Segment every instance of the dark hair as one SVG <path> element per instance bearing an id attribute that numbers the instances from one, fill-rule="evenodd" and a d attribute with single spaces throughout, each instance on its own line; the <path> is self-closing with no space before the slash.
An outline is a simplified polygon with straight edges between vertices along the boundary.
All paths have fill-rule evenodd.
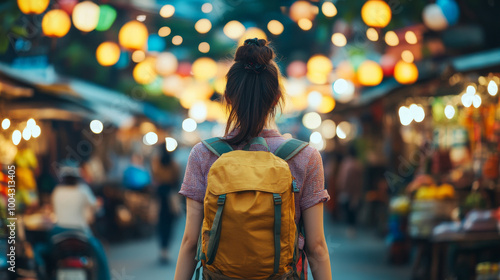
<path id="1" fill-rule="evenodd" d="M 62 177 L 61 182 L 64 185 L 77 185 L 79 183 L 80 179 L 79 177 L 68 175 Z"/>
<path id="2" fill-rule="evenodd" d="M 231 128 L 239 130 L 234 137 L 225 140 L 230 144 L 236 145 L 255 137 L 261 132 L 265 125 L 268 117 L 274 117 L 276 113 L 276 108 L 283 103 L 283 92 L 280 85 L 280 80 L 281 74 L 276 64 L 273 60 L 275 56 L 274 52 L 268 45 L 267 40 L 254 38 L 256 39 L 247 39 L 244 44 L 237 49 L 234 59 L 234 63 L 226 75 L 227 81 L 224 97 L 229 114 L 225 131 L 226 137 Z"/>

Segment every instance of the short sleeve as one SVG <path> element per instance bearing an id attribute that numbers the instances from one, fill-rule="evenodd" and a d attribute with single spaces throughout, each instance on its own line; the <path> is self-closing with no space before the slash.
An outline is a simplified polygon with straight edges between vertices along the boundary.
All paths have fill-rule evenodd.
<path id="1" fill-rule="evenodd" d="M 80 184 L 79 187 L 85 197 L 85 198 L 87 201 L 88 205 L 95 206 L 97 202 L 96 199 L 96 198 L 93 193 L 89 186 L 85 184 Z"/>
<path id="2" fill-rule="evenodd" d="M 206 180 L 204 175 L 202 166 L 203 162 L 201 159 L 200 154 L 203 144 L 199 143 L 193 147 L 189 156 L 184 178 L 181 188 L 179 192 L 181 195 L 199 202 L 203 204 L 204 196 L 204 191 L 206 184 Z"/>
<path id="3" fill-rule="evenodd" d="M 302 187 L 302 194 L 300 204 L 301 212 L 317 204 L 328 201 L 330 198 L 324 184 L 324 171 L 321 156 L 315 148 L 309 159 L 306 169 L 304 180 Z"/>

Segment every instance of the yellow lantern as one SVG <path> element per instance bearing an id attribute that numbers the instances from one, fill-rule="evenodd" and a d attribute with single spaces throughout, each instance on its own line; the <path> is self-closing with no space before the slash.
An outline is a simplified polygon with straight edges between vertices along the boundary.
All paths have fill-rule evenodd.
<path id="1" fill-rule="evenodd" d="M 418 70 L 415 64 L 402 61 L 400 61 L 396 63 L 394 70 L 394 76 L 397 81 L 402 84 L 411 84 L 417 81 L 418 77 Z"/>
<path id="2" fill-rule="evenodd" d="M 320 113 L 325 114 L 331 112 L 335 107 L 336 103 L 333 97 L 329 96 L 323 96 L 322 101 L 320 105 L 317 110 Z"/>
<path id="3" fill-rule="evenodd" d="M 327 73 L 331 72 L 331 71 L 333 67 L 331 62 L 330 59 L 323 55 L 315 55 L 309 59 L 307 63 L 307 68 L 308 72 L 314 72 Z"/>
<path id="4" fill-rule="evenodd" d="M 229 22 L 224 26 L 223 30 L 224 34 L 228 37 L 235 40 L 242 36 L 246 30 L 243 24 L 242 24 L 238 21 L 234 20 Z"/>
<path id="5" fill-rule="evenodd" d="M 319 7 L 313 6 L 310 2 L 300 0 L 302 1 L 297 1 L 293 3 L 290 7 L 290 17 L 293 21 L 297 22 L 301 19 L 307 19 L 311 21 L 314 19 L 319 11 Z"/>
<path id="6" fill-rule="evenodd" d="M 58 38 L 62 37 L 66 35 L 70 29 L 71 23 L 70 19 L 68 15 L 65 11 L 59 9 L 55 9 L 50 11 L 45 14 L 42 20 L 42 29 L 44 34 L 49 37 L 53 37 Z"/>
<path id="7" fill-rule="evenodd" d="M 140 84 L 149 84 L 153 82 L 157 77 L 157 73 L 155 71 L 155 59 L 154 59 L 150 57 L 141 62 L 137 64 L 133 70 L 133 76 L 136 82 Z"/>
<path id="8" fill-rule="evenodd" d="M 111 66 L 117 63 L 119 59 L 120 55 L 120 50 L 119 46 L 115 43 L 113 42 L 102 42 L 98 47 L 96 51 L 96 57 L 99 64 L 103 66 Z"/>
<path id="9" fill-rule="evenodd" d="M 365 23 L 369 26 L 382 28 L 388 25 L 391 19 L 392 15 L 391 10 L 389 6 L 385 1 L 379 0 L 370 0 L 365 3 L 362 8 L 361 13 L 362 18 Z"/>
<path id="10" fill-rule="evenodd" d="M 17 0 L 17 3 L 20 10 L 25 14 L 40 14 L 44 12 L 47 8 L 50 2 L 50 0 Z"/>
<path id="11" fill-rule="evenodd" d="M 215 77 L 217 72 L 217 63 L 212 59 L 207 57 L 203 57 L 198 59 L 192 64 L 192 72 L 195 79 L 201 81 L 207 81 Z"/>
<path id="12" fill-rule="evenodd" d="M 79 3 L 74 7 L 72 17 L 73 23 L 76 28 L 84 32 L 89 32 L 93 30 L 97 27 L 100 13 L 100 9 L 98 5 L 90 1 L 84 1 Z"/>
<path id="13" fill-rule="evenodd" d="M 120 45 L 126 48 L 134 50 L 141 49 L 145 46 L 148 38 L 148 31 L 146 26 L 142 23 L 138 21 L 131 21 L 123 25 L 119 32 L 119 41 Z"/>
<path id="14" fill-rule="evenodd" d="M 250 39 L 254 38 L 263 39 L 267 40 L 267 37 L 264 31 L 258 28 L 254 27 L 252 27 L 245 31 L 239 41 L 239 45 L 242 45 L 246 39 Z"/>
<path id="15" fill-rule="evenodd" d="M 357 74 L 357 78 L 360 84 L 364 86 L 375 86 L 381 83 L 381 82 L 383 78 L 383 71 L 381 67 L 377 63 L 373 61 L 368 60 L 366 61 L 365 61 L 359 66 Z"/>

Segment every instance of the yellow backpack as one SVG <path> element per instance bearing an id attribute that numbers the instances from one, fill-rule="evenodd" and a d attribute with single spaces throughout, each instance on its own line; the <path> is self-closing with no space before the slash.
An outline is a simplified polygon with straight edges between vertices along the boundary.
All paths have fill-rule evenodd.
<path id="1" fill-rule="evenodd" d="M 269 148 L 264 138 L 257 137 L 250 140 L 243 150 L 234 150 L 222 138 L 214 138 L 202 141 L 207 148 L 219 157 L 210 168 L 207 180 L 207 188 L 204 201 L 204 218 L 198 246 L 197 259 L 203 267 L 204 279 L 303 279 L 304 275 L 298 276 L 296 269 L 298 257 L 298 228 L 295 222 L 295 208 L 294 193 L 299 192 L 289 167 L 286 162 L 306 147 L 307 143 L 294 139 L 287 140 L 273 153 L 269 152 Z M 249 151 L 250 145 L 259 144 L 267 148 L 267 151 Z M 194 277 L 198 280 L 200 268 L 199 266 Z"/>

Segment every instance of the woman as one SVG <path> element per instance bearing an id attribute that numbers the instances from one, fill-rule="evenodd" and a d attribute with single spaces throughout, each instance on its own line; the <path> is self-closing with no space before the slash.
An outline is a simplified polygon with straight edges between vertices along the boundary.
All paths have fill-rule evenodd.
<path id="1" fill-rule="evenodd" d="M 259 136 L 264 138 L 272 153 L 286 140 L 274 127 L 274 117 L 278 107 L 284 98 L 279 81 L 281 77 L 277 65 L 273 60 L 275 55 L 265 40 L 255 38 L 246 40 L 244 44 L 237 49 L 233 64 L 227 74 L 227 82 L 224 98 L 230 113 L 227 122 L 225 140 L 235 149 L 242 149 L 249 139 Z M 324 188 L 324 178 L 322 162 L 320 155 L 313 147 L 306 147 L 288 162 L 292 174 L 296 180 L 300 191 L 296 196 L 296 222 L 303 219 L 307 240 L 305 248 L 301 239 L 298 246 L 305 249 L 315 280 L 332 279 L 329 256 L 324 234 L 323 221 L 323 203 L 329 199 L 328 194 Z M 190 280 L 196 267 L 195 255 L 203 217 L 203 201 L 207 184 L 207 177 L 208 171 L 217 158 L 214 154 L 199 142 L 193 149 L 190 154 L 184 180 L 180 193 L 187 197 L 187 214 L 186 227 L 179 254 L 175 277 L 175 280 Z"/>
<path id="2" fill-rule="evenodd" d="M 176 203 L 177 197 L 171 194 L 178 189 L 179 177 L 179 167 L 173 159 L 172 154 L 165 149 L 165 145 L 161 145 L 159 156 L 153 161 L 152 168 L 154 181 L 158 185 L 157 192 L 160 204 L 158 219 L 158 229 L 160 241 L 160 263 L 165 264 L 169 263 L 170 257 L 168 253 L 168 249 L 171 239 L 174 221 L 177 214 L 179 214 L 179 203 Z"/>

